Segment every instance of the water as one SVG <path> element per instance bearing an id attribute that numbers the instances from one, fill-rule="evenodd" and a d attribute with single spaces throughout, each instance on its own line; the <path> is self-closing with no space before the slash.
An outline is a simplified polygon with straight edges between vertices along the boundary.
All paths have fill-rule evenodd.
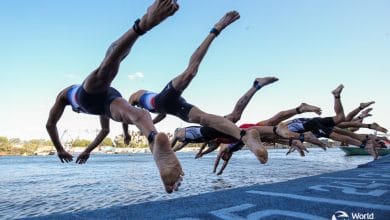
<path id="1" fill-rule="evenodd" d="M 222 176 L 217 176 L 211 172 L 216 154 L 210 154 L 195 161 L 193 152 L 178 153 L 185 175 L 180 191 L 170 194 L 165 193 L 151 154 L 115 155 L 92 155 L 86 164 L 80 165 L 74 163 L 66 164 L 61 164 L 56 156 L 44 156 L 24 157 L 20 156 L 0 157 L 0 219 L 7 219 L 46 215 L 50 214 L 104 208 L 120 205 L 125 205 L 150 201 L 163 200 L 181 197 L 230 188 L 234 188 L 248 185 L 278 182 L 301 177 L 354 168 L 358 165 L 372 160 L 370 156 L 346 157 L 340 149 L 328 149 L 327 153 L 319 149 L 309 149 L 310 153 L 305 157 L 301 157 L 295 152 L 291 155 L 285 156 L 286 150 L 277 149 L 269 151 L 269 162 L 265 165 L 261 165 L 249 151 L 240 151 L 234 155 Z"/>

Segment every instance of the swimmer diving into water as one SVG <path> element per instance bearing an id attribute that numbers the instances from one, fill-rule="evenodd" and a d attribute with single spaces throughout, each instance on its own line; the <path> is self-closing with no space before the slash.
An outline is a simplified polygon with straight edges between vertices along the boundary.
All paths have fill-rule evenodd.
<path id="1" fill-rule="evenodd" d="M 168 138 L 164 133 L 158 133 L 154 126 L 149 113 L 144 110 L 134 107 L 127 102 L 115 88 L 111 87 L 111 83 L 114 79 L 118 72 L 121 61 L 129 54 L 131 48 L 138 38 L 167 18 L 172 15 L 178 10 L 179 6 L 176 1 L 168 0 L 156 0 L 148 9 L 146 13 L 142 18 L 135 21 L 134 25 L 117 40 L 112 43 L 99 67 L 90 74 L 86 78 L 81 85 L 73 85 L 66 88 L 59 93 L 53 106 L 50 111 L 46 126 L 49 135 L 57 151 L 57 154 L 61 162 L 72 162 L 73 156 L 64 149 L 60 141 L 56 124 L 61 117 L 66 106 L 70 105 L 75 112 L 95 115 L 99 116 L 102 129 L 85 151 L 80 154 L 75 163 L 83 164 L 88 160 L 90 153 L 109 133 L 109 119 L 119 122 L 136 125 L 144 135 L 148 137 L 149 146 L 160 173 L 165 189 L 169 193 L 178 189 L 183 173 L 181 166 L 170 146 Z"/>
<path id="2" fill-rule="evenodd" d="M 144 90 L 140 90 L 132 94 L 129 99 L 129 103 L 140 107 L 155 113 L 159 113 L 152 122 L 157 123 L 165 118 L 166 114 L 170 114 L 178 117 L 184 121 L 192 123 L 197 123 L 203 126 L 209 126 L 234 138 L 238 141 L 241 141 L 246 144 L 257 157 L 261 163 L 266 163 L 268 159 L 268 154 L 266 148 L 260 143 L 259 134 L 255 130 L 247 132 L 238 128 L 234 123 L 223 117 L 207 113 L 195 106 L 187 102 L 182 96 L 183 91 L 185 90 L 197 73 L 199 66 L 212 42 L 222 31 L 222 30 L 241 17 L 237 11 L 232 11 L 225 14 L 220 21 L 216 23 L 200 46 L 196 50 L 191 57 L 188 66 L 183 73 L 179 75 L 169 82 L 166 86 L 160 93 L 156 93 Z M 128 136 L 127 125 L 124 125 L 124 134 Z"/>

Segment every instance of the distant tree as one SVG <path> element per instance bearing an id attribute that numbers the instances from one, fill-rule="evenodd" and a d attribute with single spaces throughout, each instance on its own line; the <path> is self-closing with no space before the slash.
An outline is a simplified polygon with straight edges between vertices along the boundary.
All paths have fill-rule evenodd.
<path id="1" fill-rule="evenodd" d="M 28 152 L 26 148 L 15 147 L 11 147 L 10 152 L 8 152 L 12 155 L 21 155 L 25 153 L 29 154 L 30 156 L 32 153 L 33 152 Z"/>
<path id="2" fill-rule="evenodd" d="M 45 140 L 44 143 L 46 146 L 54 146 L 51 140 Z"/>
<path id="3" fill-rule="evenodd" d="M 90 140 L 82 139 L 76 139 L 72 141 L 72 146 L 75 147 L 87 147 L 91 142 Z"/>
<path id="4" fill-rule="evenodd" d="M 10 140 L 9 138 L 9 143 L 10 141 L 11 145 L 15 145 L 22 144 L 23 143 L 20 138 L 11 138 Z"/>
<path id="5" fill-rule="evenodd" d="M 149 146 L 147 141 L 145 137 L 140 134 L 142 133 L 131 131 L 133 132 L 129 133 L 131 136 L 131 140 L 129 144 L 130 145 L 125 145 L 124 140 L 123 134 L 122 134 L 115 136 L 114 141 L 115 147 L 122 148 L 128 147 L 133 148 L 148 148 Z"/>
<path id="6" fill-rule="evenodd" d="M 124 142 L 123 134 L 121 134 L 116 136 L 115 135 L 114 142 L 114 146 L 118 148 L 123 148 L 127 147 Z"/>
<path id="7" fill-rule="evenodd" d="M 99 145 L 104 146 L 114 146 L 114 144 L 111 138 L 107 137 L 102 141 L 103 142 Z"/>
<path id="8" fill-rule="evenodd" d="M 44 146 L 44 141 L 46 140 L 40 139 L 33 139 L 31 140 L 25 141 L 23 144 L 23 146 L 25 149 L 27 153 L 31 153 L 36 151 L 40 146 Z"/>
<path id="9" fill-rule="evenodd" d="M 131 147 L 140 148 L 149 148 L 149 145 L 143 142 L 139 143 L 136 143 L 138 144 L 132 143 L 131 142 Z"/>
<path id="10" fill-rule="evenodd" d="M 0 137 L 0 151 L 7 152 L 9 152 L 11 147 L 11 145 L 7 137 L 1 136 Z"/>
<path id="11" fill-rule="evenodd" d="M 43 139 L 32 139 L 28 142 L 32 142 L 31 143 L 36 145 L 39 146 L 46 146 L 47 140 Z"/>

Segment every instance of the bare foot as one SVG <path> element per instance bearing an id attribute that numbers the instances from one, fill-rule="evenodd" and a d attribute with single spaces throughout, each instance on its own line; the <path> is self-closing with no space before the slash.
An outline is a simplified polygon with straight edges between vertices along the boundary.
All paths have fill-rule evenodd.
<path id="1" fill-rule="evenodd" d="M 298 107 L 299 111 L 300 112 L 304 113 L 305 112 L 313 112 L 319 115 L 321 115 L 322 111 L 321 108 L 314 106 L 304 103 L 303 103 Z"/>
<path id="2" fill-rule="evenodd" d="M 160 23 L 168 17 L 172 15 L 179 9 L 179 5 L 173 0 L 155 0 L 155 2 L 150 6 L 148 8 L 146 13 L 142 18 L 139 25 L 140 25 L 141 30 L 146 31 L 150 30 L 152 28 Z"/>
<path id="3" fill-rule="evenodd" d="M 214 25 L 214 28 L 218 30 L 220 32 L 229 25 L 240 18 L 240 16 L 238 12 L 236 11 L 231 11 L 227 13 L 220 19 L 220 21 Z"/>
<path id="4" fill-rule="evenodd" d="M 340 96 L 341 93 L 344 87 L 343 84 L 340 84 L 337 88 L 332 91 L 332 94 L 336 97 Z"/>
<path id="5" fill-rule="evenodd" d="M 182 180 L 183 172 L 180 164 L 176 156 L 170 147 L 168 137 L 162 133 L 158 133 L 155 137 L 153 144 L 153 156 L 159 170 L 161 178 L 164 184 L 166 192 L 170 193 L 174 191 L 177 191 L 180 184 Z"/>
<path id="6" fill-rule="evenodd" d="M 371 110 L 372 112 L 373 108 L 369 108 L 361 112 L 362 115 L 368 115 Z"/>
<path id="7" fill-rule="evenodd" d="M 371 102 L 362 103 L 361 102 L 359 107 L 360 109 L 364 109 L 371 105 L 375 103 L 375 101 L 369 101 Z M 372 108 L 371 109 L 372 111 Z"/>
<path id="8" fill-rule="evenodd" d="M 371 116 L 373 115 L 368 113 L 373 110 L 373 108 L 369 108 L 365 110 L 360 113 L 358 117 L 359 119 L 363 119 L 367 117 Z"/>
<path id="9" fill-rule="evenodd" d="M 374 122 L 375 123 L 372 123 L 370 127 L 371 127 L 371 129 L 385 133 L 387 133 L 387 129 L 382 127 L 378 124 Z"/>
<path id="10" fill-rule="evenodd" d="M 275 82 L 279 80 L 278 78 L 274 77 L 263 77 L 261 78 L 256 78 L 254 82 L 254 85 L 257 86 L 257 85 L 261 87 L 263 87 L 267 85 Z"/>
<path id="11" fill-rule="evenodd" d="M 246 135 L 243 137 L 243 141 L 250 149 L 255 155 L 260 162 L 260 163 L 264 164 L 267 163 L 268 159 L 268 153 L 266 147 L 261 144 L 260 140 L 260 136 L 258 132 L 256 130 L 252 129 L 250 130 L 248 130 Z"/>

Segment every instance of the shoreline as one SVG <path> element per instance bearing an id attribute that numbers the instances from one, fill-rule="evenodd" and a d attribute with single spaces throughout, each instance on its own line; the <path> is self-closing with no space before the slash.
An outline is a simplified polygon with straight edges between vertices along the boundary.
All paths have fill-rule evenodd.
<path id="1" fill-rule="evenodd" d="M 107 155 L 114 154 L 130 154 L 147 153 L 151 154 L 151 152 L 149 148 L 112 148 L 109 150 L 95 150 L 90 153 L 93 154 L 109 154 Z M 8 154 L 4 152 L 0 152 L 0 157 L 3 156 L 51 156 L 56 155 L 56 151 L 43 151 L 41 152 L 36 152 L 33 154 Z M 186 147 L 177 152 L 192 152 L 196 153 L 199 151 L 199 147 Z M 278 149 L 287 149 L 290 147 L 288 146 L 279 146 L 267 145 L 267 149 L 269 150 Z M 79 154 L 86 148 L 76 147 L 73 149 L 69 151 L 69 153 L 74 154 Z M 320 148 L 316 146 L 307 146 L 305 147 L 309 149 L 312 148 Z M 327 148 L 337 148 L 341 146 L 339 146 L 331 146 Z M 241 150 L 249 150 L 249 148 L 245 147 Z M 216 149 L 215 152 L 218 152 L 219 149 Z"/>

